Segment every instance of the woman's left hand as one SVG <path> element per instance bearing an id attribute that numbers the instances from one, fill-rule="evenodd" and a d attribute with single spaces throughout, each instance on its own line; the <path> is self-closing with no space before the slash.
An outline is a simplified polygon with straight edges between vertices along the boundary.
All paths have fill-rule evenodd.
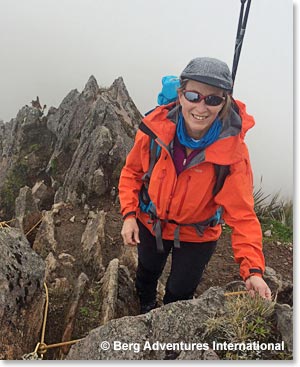
<path id="1" fill-rule="evenodd" d="M 253 275 L 246 280 L 246 288 L 249 292 L 249 294 L 253 297 L 256 291 L 262 298 L 268 299 L 266 300 L 271 300 L 271 291 L 267 284 L 265 282 L 261 277 Z"/>

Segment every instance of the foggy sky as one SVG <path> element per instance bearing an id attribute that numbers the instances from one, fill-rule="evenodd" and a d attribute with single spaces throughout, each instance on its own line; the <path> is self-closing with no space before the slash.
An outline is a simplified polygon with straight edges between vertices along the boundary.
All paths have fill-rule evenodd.
<path id="1" fill-rule="evenodd" d="M 62 100 L 71 89 L 83 89 L 90 75 L 94 75 L 100 86 L 110 86 L 117 77 L 122 76 L 132 98 L 140 111 L 144 113 L 156 105 L 156 99 L 161 87 L 161 78 L 165 75 L 178 75 L 192 58 L 200 56 L 216 57 L 228 63 L 231 69 L 240 4 L 239 0 L 99 0 L 44 0 L 10 1 L 0 0 L 0 118 L 6 122 L 15 117 L 19 109 L 38 95 L 42 104 L 58 107 Z M 234 97 L 246 103 L 248 112 L 255 117 L 256 126 L 248 132 L 246 139 L 250 153 L 256 187 L 259 187 L 260 179 L 263 175 L 262 187 L 266 193 L 274 193 L 280 190 L 283 197 L 292 197 L 293 189 L 293 4 L 291 0 L 252 0 L 249 18 L 235 84 Z"/>

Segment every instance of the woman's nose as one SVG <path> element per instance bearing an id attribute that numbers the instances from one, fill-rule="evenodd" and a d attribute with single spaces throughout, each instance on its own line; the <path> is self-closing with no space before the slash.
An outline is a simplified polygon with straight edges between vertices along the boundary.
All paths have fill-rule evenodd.
<path id="1" fill-rule="evenodd" d="M 205 111 L 207 110 L 207 106 L 204 100 L 201 100 L 201 101 L 197 103 L 197 111 Z"/>

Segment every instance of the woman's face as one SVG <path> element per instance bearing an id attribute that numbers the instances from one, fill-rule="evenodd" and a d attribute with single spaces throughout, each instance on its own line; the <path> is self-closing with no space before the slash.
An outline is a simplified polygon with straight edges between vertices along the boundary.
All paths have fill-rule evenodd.
<path id="1" fill-rule="evenodd" d="M 191 102 L 186 99 L 182 91 L 177 92 L 179 96 L 179 101 L 182 107 L 182 111 L 185 122 L 185 126 L 189 136 L 195 139 L 200 139 L 206 132 L 210 127 L 222 109 L 225 102 L 225 99 L 220 105 L 216 106 L 211 106 L 207 105 L 203 99 L 199 102 Z M 192 80 L 188 80 L 184 90 L 189 91 L 193 91 L 198 93 L 203 96 L 214 95 L 222 97 L 224 96 L 224 92 L 220 89 L 215 87 Z"/>

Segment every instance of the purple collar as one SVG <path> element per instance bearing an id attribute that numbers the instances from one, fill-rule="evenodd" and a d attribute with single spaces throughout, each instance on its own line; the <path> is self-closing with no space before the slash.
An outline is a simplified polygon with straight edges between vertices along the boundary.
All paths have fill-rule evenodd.
<path id="1" fill-rule="evenodd" d="M 177 174 L 178 175 L 182 172 L 191 161 L 202 149 L 198 149 L 194 150 L 190 153 L 188 157 L 187 158 L 186 149 L 182 144 L 180 144 L 177 134 L 175 135 L 174 144 L 173 159 Z"/>

